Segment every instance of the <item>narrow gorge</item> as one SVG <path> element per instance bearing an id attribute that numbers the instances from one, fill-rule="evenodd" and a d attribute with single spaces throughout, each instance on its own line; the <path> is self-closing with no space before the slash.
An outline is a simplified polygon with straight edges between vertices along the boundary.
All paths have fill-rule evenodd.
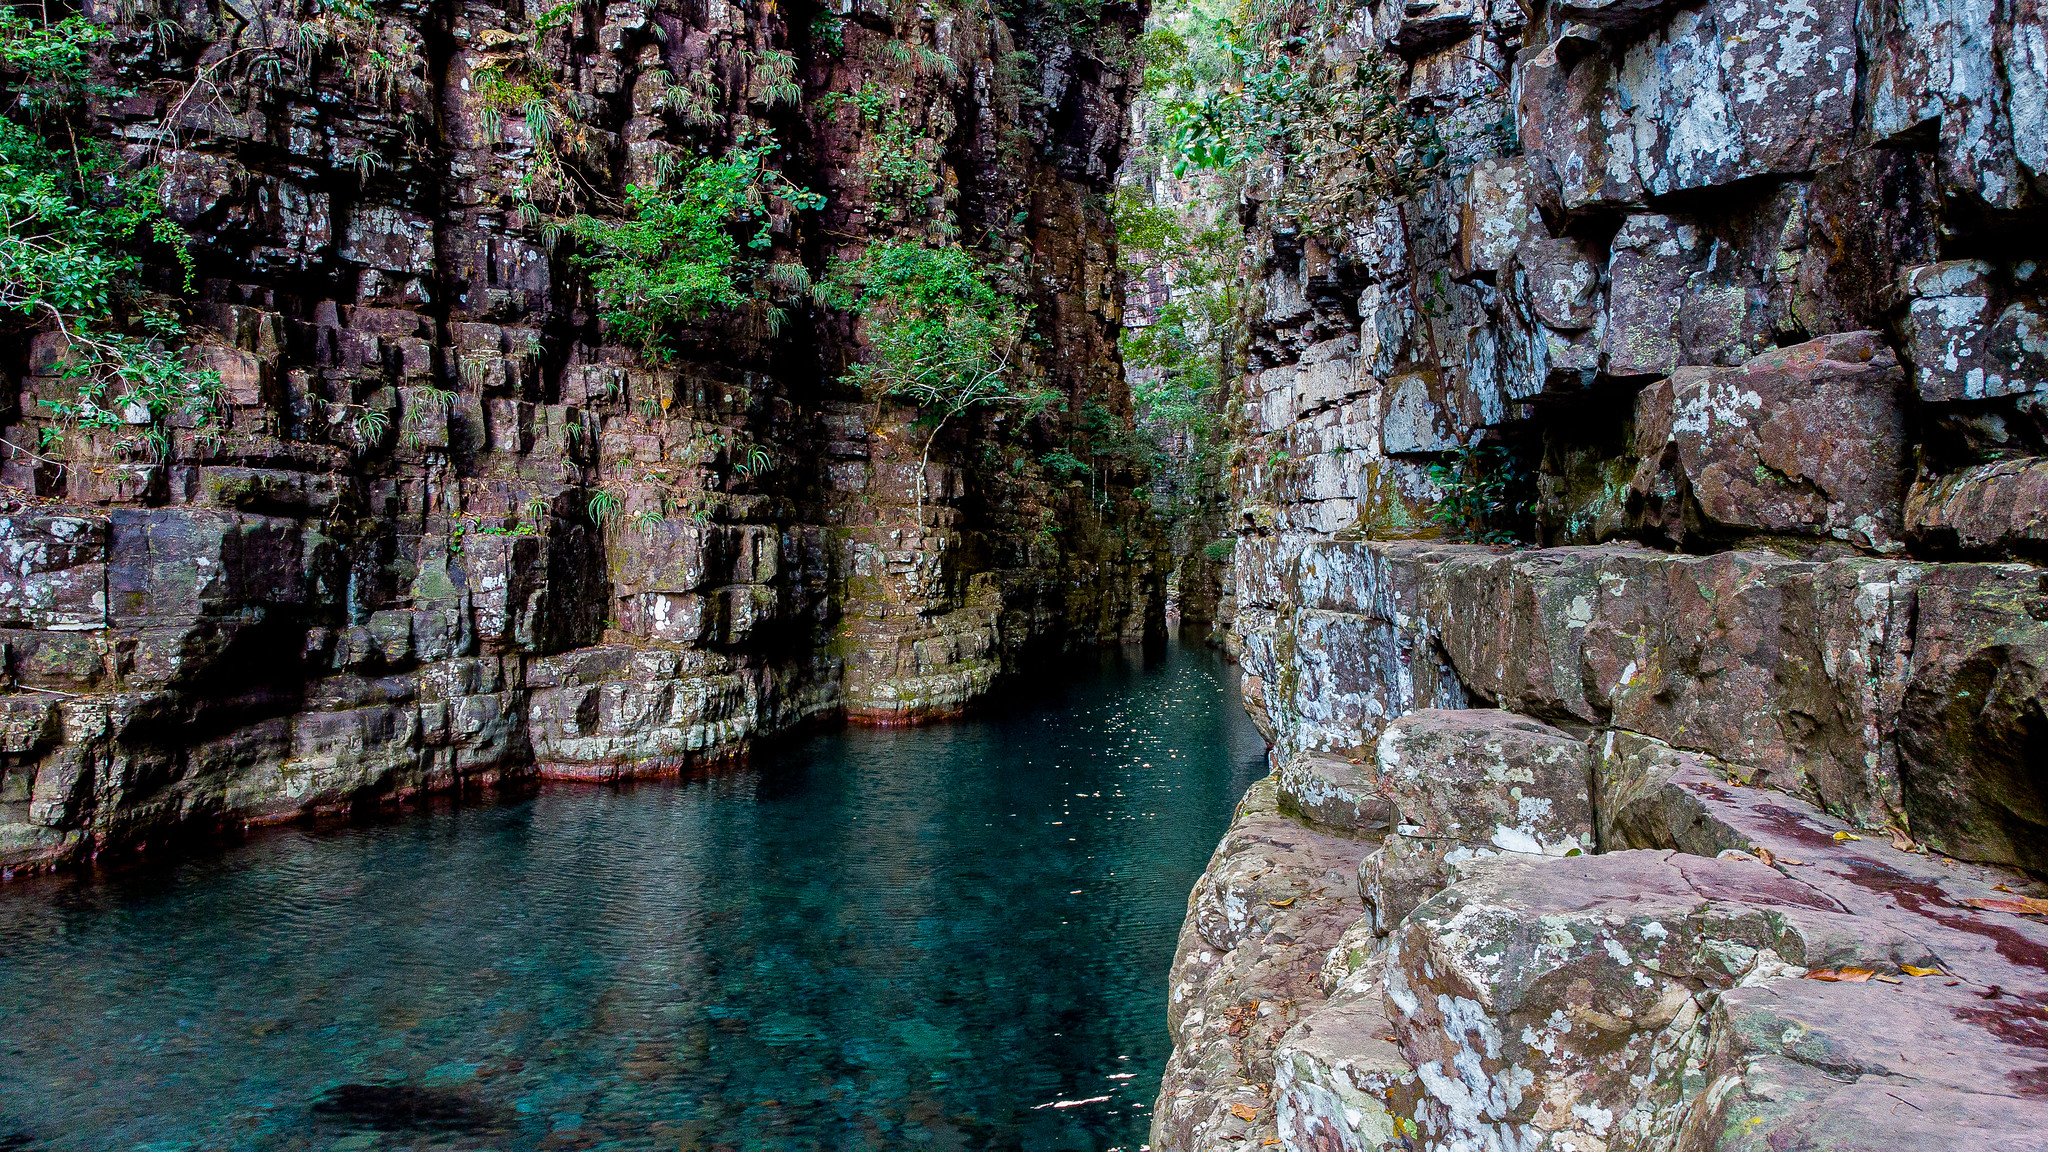
<path id="1" fill-rule="evenodd" d="M 1522 0 L 784 1 L 91 0 L 8 8 L 0 42 L 0 871 L 19 931 L 0 1039 L 32 1090 L 0 1093 L 0 1148 L 1113 1148 L 1182 1152 L 1876 1152 L 2048 1149 L 2048 594 L 2048 12 L 2026 0 Z M 254 1027 L 292 1061 L 290 1106 L 180 1080 L 179 1126 L 148 1144 L 147 1104 L 94 1102 L 56 1070 L 131 1041 L 63 1023 L 148 976 L 107 959 L 208 935 L 192 904 L 115 917 L 109 888 L 264 841 L 255 827 L 392 829 L 445 799 L 486 812 L 444 931 L 489 936 L 487 881 L 666 940 L 646 973 L 557 986 L 457 1037 L 387 984 L 345 1025 L 313 994 Z M 1153 888 L 1181 885 L 1220 830 L 1169 958 Z M 245 880 L 203 863 L 178 892 L 272 892 L 279 848 Z M 367 917 L 371 906 L 332 863 L 293 898 Z M 504 941 L 479 986 L 517 988 L 552 963 Z M 434 890 L 434 850 L 363 869 L 408 891 Z M 375 931 L 331 958 L 361 971 L 407 939 Z M 1247 775 L 1228 722 L 1244 712 L 1266 749 Z M 578 927 L 577 964 L 640 945 Z M 346 1074 L 304 1055 L 314 1035 L 345 1034 Z M 209 1009 L 149 998 L 162 1037 Z M 463 949 L 442 947 L 425 981 L 441 996 Z M 259 1048 L 193 1047 L 219 1075 Z M 740 779 L 759 809 L 693 793 Z M 581 789 L 646 776 L 682 792 Z M 95 1083 L 141 1081 L 112 1055 Z M 1144 671 L 1102 674 L 1126 644 Z"/>

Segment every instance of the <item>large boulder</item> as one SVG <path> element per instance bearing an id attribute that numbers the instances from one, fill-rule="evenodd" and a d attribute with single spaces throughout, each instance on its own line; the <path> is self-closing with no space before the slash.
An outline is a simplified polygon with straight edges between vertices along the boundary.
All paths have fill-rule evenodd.
<path id="1" fill-rule="evenodd" d="M 1391 931 L 1408 912 L 1450 882 L 1459 864 L 1507 852 L 1559 856 L 1591 852 L 1596 841 L 1591 796 L 1591 749 L 1568 733 L 1520 715 L 1493 709 L 1425 710 L 1407 715 L 1389 725 L 1376 746 L 1378 783 L 1399 815 L 1400 825 L 1360 864 L 1359 885 L 1369 924 L 1381 935 Z"/>
<path id="2" fill-rule="evenodd" d="M 1896 360 L 1878 332 L 1839 334 L 1759 355 L 1734 368 L 1683 368 L 1639 393 L 1636 408 L 1636 448 L 1642 461 L 1631 489 L 1631 507 L 1639 510 L 1645 529 L 1681 546 L 1699 537 L 1760 535 L 1822 538 L 1880 552 L 1897 549 L 1906 476 L 1906 430 L 1897 395 L 1903 382 Z"/>
<path id="3" fill-rule="evenodd" d="M 1591 851 L 1594 846 L 1590 748 L 1569 734 L 1530 718 L 1495 709 L 1428 709 L 1409 714 L 1387 726 L 1376 747 L 1381 786 L 1402 815 L 1405 834 L 1440 837 L 1510 851 L 1559 856 Z"/>

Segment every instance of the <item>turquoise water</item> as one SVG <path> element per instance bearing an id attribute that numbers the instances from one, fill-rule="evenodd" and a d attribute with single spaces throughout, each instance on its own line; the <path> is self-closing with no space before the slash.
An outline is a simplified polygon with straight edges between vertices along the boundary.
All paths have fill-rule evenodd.
<path id="1" fill-rule="evenodd" d="M 624 788 L 554 787 L 519 801 L 416 812 L 367 827 L 277 831 L 172 867 L 0 887 L 0 1152 L 152 1149 L 1137 1149 L 1166 1055 L 1165 979 L 1188 891 L 1262 759 L 1225 667 L 1208 651 L 1172 647 L 1162 658 L 1091 657 L 979 718 L 915 730 L 841 730 L 791 742 L 742 770 Z"/>

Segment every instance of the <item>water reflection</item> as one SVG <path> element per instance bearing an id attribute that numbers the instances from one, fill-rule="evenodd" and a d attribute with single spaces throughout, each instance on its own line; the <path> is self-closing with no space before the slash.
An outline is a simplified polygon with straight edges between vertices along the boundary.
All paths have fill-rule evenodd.
<path id="1" fill-rule="evenodd" d="M 426 813 L 370 828 L 281 833 L 153 875 L 40 882 L 0 891 L 0 1149 L 1135 1149 L 1166 1054 L 1164 978 L 1188 890 L 1260 760 L 1259 746 L 1211 653 L 1174 649 L 1148 666 L 1116 657 L 990 716 L 925 730 L 842 731 L 805 740 L 742 772 L 627 789 L 553 788 L 523 802 Z"/>

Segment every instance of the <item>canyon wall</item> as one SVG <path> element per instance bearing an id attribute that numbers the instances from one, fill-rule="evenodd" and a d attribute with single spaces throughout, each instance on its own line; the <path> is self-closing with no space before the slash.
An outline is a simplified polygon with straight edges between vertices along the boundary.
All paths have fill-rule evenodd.
<path id="1" fill-rule="evenodd" d="M 1174 1052 L 1156 1114 L 1153 1148 L 1640 1150 L 2043 1148 L 2048 936 L 2037 915 L 2048 858 L 2048 291 L 2048 26 L 2031 5 L 1421 2 L 1272 9 L 1275 34 L 1312 92 L 1365 94 L 1325 137 L 1313 119 L 1255 166 L 1238 199 L 1254 276 L 1249 366 L 1234 382 L 1236 547 L 1225 607 L 1254 717 L 1273 745 L 1274 777 L 1254 788 L 1193 896 L 1171 980 Z M 1400 170 L 1373 163 L 1380 130 L 1399 137 Z M 1369 120 L 1383 84 L 1399 123 Z"/>
<path id="2" fill-rule="evenodd" d="M 418 792 L 530 776 L 606 779 L 703 765 L 814 717 L 904 722 L 958 712 L 1024 663 L 1072 645 L 1133 639 L 1162 627 L 1164 565 L 1131 475 L 1111 469 L 1080 483 L 1040 465 L 1050 446 L 1085 448 L 1084 410 L 1130 419 L 1115 352 L 1122 294 L 1102 192 L 1119 163 L 1135 8 L 926 9 L 852 0 L 829 9 L 698 1 L 596 4 L 239 2 L 169 5 L 87 3 L 112 40 L 94 46 L 90 126 L 134 168 L 159 167 L 164 213 L 192 242 L 150 248 L 145 273 L 198 338 L 185 354 L 224 386 L 218 418 L 95 428 L 64 417 L 80 386 L 71 334 L 47 325 L 10 329 L 0 482 L 1 874 L 242 824 L 368 807 Z M 915 408 L 866 396 L 842 377 L 866 352 L 865 321 L 805 296 L 839 258 L 881 241 L 970 245 L 1032 316 L 1017 376 L 1057 397 L 1044 415 L 977 408 L 932 433 Z M 826 198 L 768 197 L 757 252 L 778 289 L 646 345 L 602 320 L 569 218 L 623 219 L 628 190 L 763 139 L 777 179 Z"/>

